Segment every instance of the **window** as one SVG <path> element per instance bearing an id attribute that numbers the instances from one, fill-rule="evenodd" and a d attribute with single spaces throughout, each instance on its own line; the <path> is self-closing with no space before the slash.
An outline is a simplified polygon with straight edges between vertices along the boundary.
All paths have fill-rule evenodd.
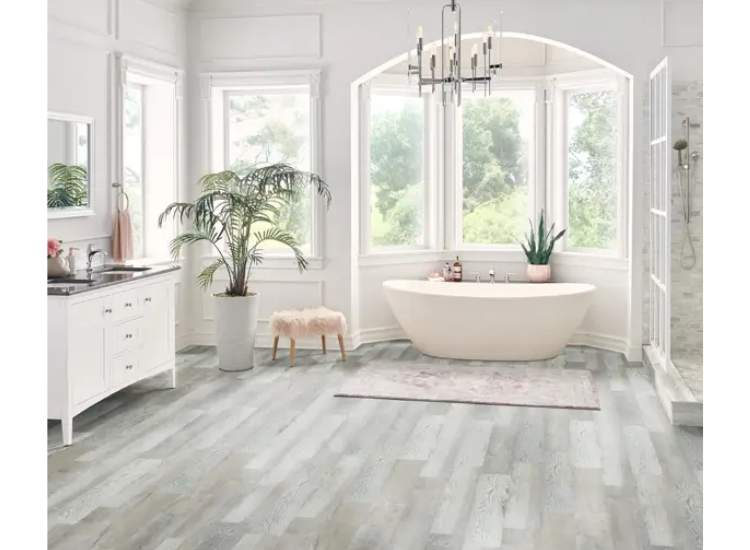
<path id="1" fill-rule="evenodd" d="M 425 100 L 414 95 L 375 89 L 371 95 L 369 115 L 369 202 L 370 248 L 421 247 L 425 246 L 425 201 L 426 197 L 425 172 Z"/>
<path id="2" fill-rule="evenodd" d="M 466 87 L 459 107 L 450 102 L 443 108 L 439 85 L 433 98 L 428 85 L 419 98 L 414 83 L 407 85 L 404 77 L 386 72 L 361 86 L 359 170 L 360 182 L 361 253 L 367 263 L 378 264 L 380 253 L 409 255 L 420 249 L 425 257 L 447 257 L 446 252 L 482 260 L 483 251 L 495 250 L 508 262 L 521 258 L 518 242 L 527 234 L 529 219 L 537 219 L 542 208 L 558 229 L 568 228 L 555 251 L 566 251 L 604 257 L 603 263 L 624 258 L 627 212 L 623 188 L 627 179 L 627 81 L 608 70 L 587 70 L 560 75 L 501 79 L 495 82 L 490 95 Z"/>
<path id="3" fill-rule="evenodd" d="M 487 96 L 465 94 L 461 110 L 462 166 L 461 170 L 462 192 L 462 229 L 461 240 L 466 245 L 494 246 L 514 244 L 526 228 L 529 215 L 532 211 L 533 183 L 535 104 L 535 90 L 503 90 Z"/>
<path id="4" fill-rule="evenodd" d="M 250 89 L 225 91 L 223 99 L 226 125 L 226 139 L 224 167 L 244 176 L 253 167 L 283 162 L 305 171 L 311 171 L 311 120 L 310 97 L 308 87 L 297 87 L 254 90 Z M 306 190 L 290 205 L 280 213 L 280 226 L 293 234 L 303 250 L 309 254 L 312 240 L 313 192 L 311 188 Z M 279 243 L 269 242 L 265 247 L 286 252 L 286 248 Z M 252 230 L 263 230 L 262 223 Z"/>
<path id="5" fill-rule="evenodd" d="M 123 66 L 124 81 L 122 85 L 121 107 L 122 125 L 122 170 L 121 181 L 128 200 L 120 199 L 120 207 L 128 205 L 133 233 L 133 258 L 163 260 L 170 257 L 169 242 L 174 235 L 175 226 L 169 222 L 160 228 L 158 224 L 158 216 L 168 204 L 178 199 L 178 108 L 177 85 L 180 74 L 174 69 L 122 56 L 119 61 Z"/>
<path id="6" fill-rule="evenodd" d="M 129 83 L 125 88 L 123 103 L 123 188 L 128 198 L 127 203 L 130 213 L 133 236 L 133 252 L 135 257 L 139 258 L 145 256 L 144 247 L 144 231 L 143 220 L 144 214 L 143 173 L 143 86 Z"/>
<path id="7" fill-rule="evenodd" d="M 618 165 L 618 130 L 619 126 L 618 105 L 618 96 L 615 89 L 570 90 L 565 93 L 567 206 L 567 244 L 569 249 L 615 250 L 617 246 L 618 236 L 618 214 L 619 188 Z"/>

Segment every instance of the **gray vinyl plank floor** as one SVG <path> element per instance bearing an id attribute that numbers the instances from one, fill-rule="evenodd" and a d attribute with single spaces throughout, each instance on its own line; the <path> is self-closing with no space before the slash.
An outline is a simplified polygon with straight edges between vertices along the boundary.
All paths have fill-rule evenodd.
<path id="1" fill-rule="evenodd" d="M 332 397 L 342 382 L 370 361 L 483 364 L 428 358 L 403 341 L 362 346 L 342 364 L 337 355 L 300 350 L 297 368 L 288 368 L 285 354 L 272 364 L 267 350 L 257 352 L 258 367 L 246 373 L 220 373 L 213 347 L 193 346 L 178 353 L 178 388 L 168 391 L 166 378 L 157 377 L 135 384 L 76 416 L 74 446 L 61 447 L 59 422 L 48 423 L 48 538 L 50 549 L 146 549 L 151 550 L 224 549 L 393 549 L 474 550 L 601 549 L 624 550 L 671 548 L 689 550 L 702 548 L 702 429 L 672 427 L 660 407 L 647 370 L 615 353 L 571 346 L 559 359 L 533 364 L 592 371 L 602 410 L 592 411 L 340 398 Z"/>

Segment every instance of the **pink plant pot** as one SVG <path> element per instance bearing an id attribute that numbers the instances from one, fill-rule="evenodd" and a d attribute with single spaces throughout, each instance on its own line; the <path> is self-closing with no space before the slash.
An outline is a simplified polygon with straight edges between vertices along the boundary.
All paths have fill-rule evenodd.
<path id="1" fill-rule="evenodd" d="M 545 283 L 551 281 L 551 267 L 549 264 L 545 265 L 539 265 L 527 264 L 527 277 L 530 282 L 537 283 Z"/>

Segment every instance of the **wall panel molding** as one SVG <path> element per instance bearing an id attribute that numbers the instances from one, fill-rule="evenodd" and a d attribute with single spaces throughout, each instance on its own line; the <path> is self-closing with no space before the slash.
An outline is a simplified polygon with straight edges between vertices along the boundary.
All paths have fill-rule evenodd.
<path id="1" fill-rule="evenodd" d="M 201 20 L 199 35 L 199 56 L 202 61 L 292 59 L 320 59 L 321 53 L 320 14 L 295 14 L 289 15 L 206 18 Z"/>
<path id="2" fill-rule="evenodd" d="M 118 0 L 68 0 L 68 2 L 48 2 L 48 17 L 50 21 L 72 29 L 101 37 L 114 36 L 113 16 Z"/>

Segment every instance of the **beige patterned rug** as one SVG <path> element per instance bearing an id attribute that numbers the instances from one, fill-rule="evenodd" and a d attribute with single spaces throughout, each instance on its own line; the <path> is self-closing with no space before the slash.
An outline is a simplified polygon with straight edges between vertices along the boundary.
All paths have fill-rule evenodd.
<path id="1" fill-rule="evenodd" d="M 589 372 L 585 370 L 566 370 L 554 367 L 435 365 L 404 364 L 400 366 L 371 364 L 360 369 L 356 375 L 345 382 L 335 396 L 346 397 L 501 405 L 594 410 L 600 410 L 598 397 Z"/>

